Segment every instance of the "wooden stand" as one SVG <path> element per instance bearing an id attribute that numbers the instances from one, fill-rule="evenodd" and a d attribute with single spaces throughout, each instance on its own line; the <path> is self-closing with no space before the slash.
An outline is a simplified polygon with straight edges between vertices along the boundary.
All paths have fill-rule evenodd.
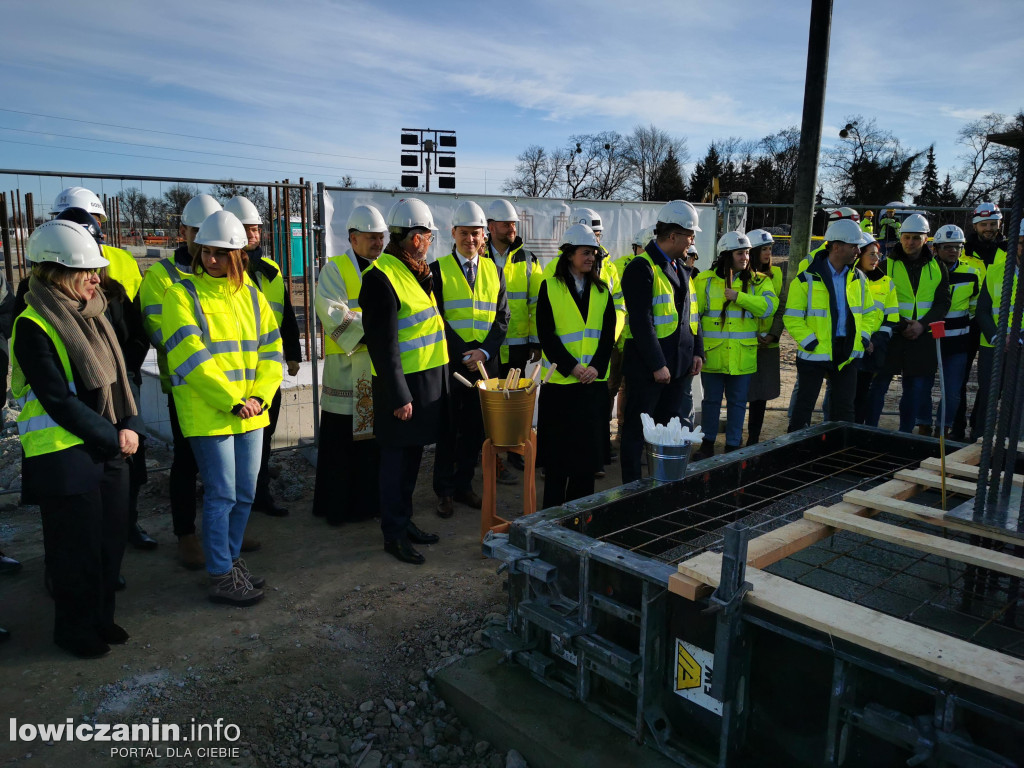
<path id="1" fill-rule="evenodd" d="M 535 476 L 537 432 L 531 428 L 528 443 L 512 446 L 495 447 L 489 438 L 483 443 L 482 454 L 483 492 L 481 512 L 481 540 L 491 531 L 502 533 L 508 530 L 510 522 L 496 515 L 497 504 L 497 454 L 503 452 L 510 452 L 522 455 L 524 460 L 523 515 L 536 513 L 536 491 Z"/>

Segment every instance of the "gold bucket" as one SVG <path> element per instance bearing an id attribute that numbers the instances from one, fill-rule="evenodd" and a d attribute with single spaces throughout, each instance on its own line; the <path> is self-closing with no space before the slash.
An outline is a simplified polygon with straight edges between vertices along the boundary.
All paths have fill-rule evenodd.
<path id="1" fill-rule="evenodd" d="M 526 390 L 531 383 L 531 379 L 522 379 L 517 388 L 508 391 L 508 399 L 504 389 L 479 389 L 480 401 L 485 432 L 493 445 L 501 447 L 512 447 L 525 444 L 529 438 L 536 399 L 536 388 L 528 392 Z M 496 387 L 500 383 L 504 386 L 504 380 L 492 379 L 488 381 L 488 387 Z"/>

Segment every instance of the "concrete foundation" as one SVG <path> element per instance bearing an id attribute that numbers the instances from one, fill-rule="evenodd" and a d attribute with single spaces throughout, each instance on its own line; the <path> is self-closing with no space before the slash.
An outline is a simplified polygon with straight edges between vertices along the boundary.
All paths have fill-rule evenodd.
<path id="1" fill-rule="evenodd" d="M 435 679 L 439 692 L 477 737 L 487 741 L 500 750 L 515 749 L 523 755 L 531 768 L 621 768 L 625 766 L 644 766 L 648 768 L 679 768 L 676 764 L 660 753 L 636 742 L 576 702 L 568 700 L 533 679 L 525 669 L 511 663 L 502 663 L 502 653 L 490 650 L 478 655 L 465 658 L 439 672 Z"/>

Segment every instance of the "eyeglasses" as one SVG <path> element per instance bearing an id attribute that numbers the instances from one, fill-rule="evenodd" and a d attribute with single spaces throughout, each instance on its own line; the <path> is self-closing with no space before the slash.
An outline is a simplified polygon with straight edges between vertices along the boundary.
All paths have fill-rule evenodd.
<path id="1" fill-rule="evenodd" d="M 433 234 L 429 232 L 419 232 L 415 234 L 417 234 L 424 239 L 428 243 L 432 242 L 433 238 Z"/>

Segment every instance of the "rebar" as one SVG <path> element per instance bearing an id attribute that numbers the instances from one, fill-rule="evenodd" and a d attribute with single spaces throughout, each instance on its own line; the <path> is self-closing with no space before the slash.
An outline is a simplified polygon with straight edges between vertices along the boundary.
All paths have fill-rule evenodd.
<path id="1" fill-rule="evenodd" d="M 8 196 L 4 193 L 0 192 L 0 241 L 2 245 L 4 253 L 4 269 L 9 291 L 13 289 L 13 255 L 10 233 L 10 222 L 7 204 Z"/>

